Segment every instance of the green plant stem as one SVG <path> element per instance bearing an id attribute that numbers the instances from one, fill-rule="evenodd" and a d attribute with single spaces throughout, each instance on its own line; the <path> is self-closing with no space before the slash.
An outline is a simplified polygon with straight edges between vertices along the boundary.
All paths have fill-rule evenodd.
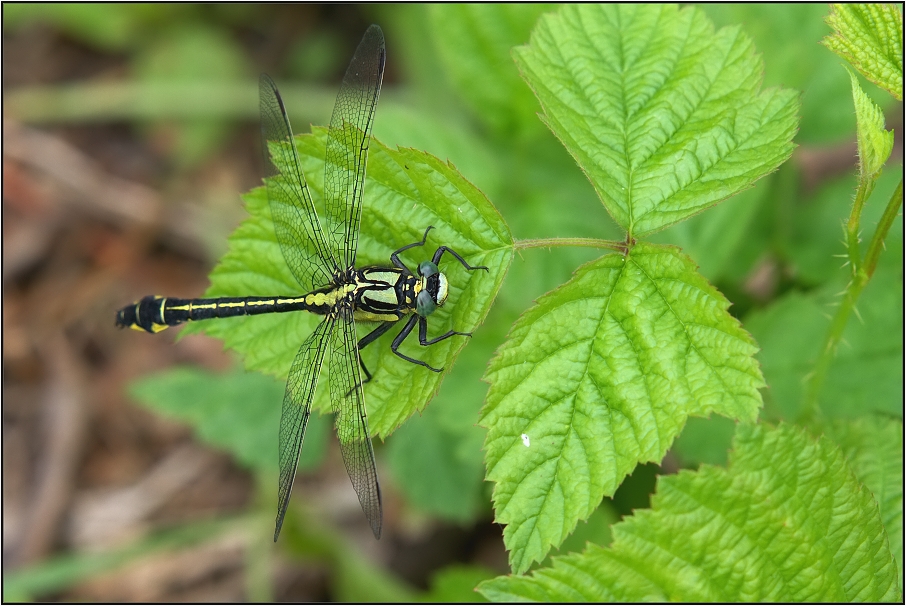
<path id="1" fill-rule="evenodd" d="M 903 181 L 901 180 L 891 197 L 875 230 L 864 260 L 846 288 L 840 305 L 832 321 L 807 387 L 803 408 L 800 414 L 800 421 L 806 423 L 814 419 L 818 412 L 819 396 L 850 315 L 861 293 L 873 275 L 883 246 L 883 242 L 901 207 L 903 195 Z"/>
<path id="2" fill-rule="evenodd" d="M 626 250 L 626 246 L 625 242 L 588 238 L 544 238 L 542 239 L 533 239 L 517 240 L 514 244 L 515 249 L 566 247 L 582 247 L 603 248 L 622 252 Z"/>
<path id="3" fill-rule="evenodd" d="M 861 259 L 859 243 L 859 233 L 861 214 L 865 203 L 874 187 L 875 180 L 870 178 L 861 178 L 859 182 L 849 218 L 847 222 L 846 230 L 847 234 L 847 245 L 849 260 L 851 267 L 851 272 L 853 276 L 857 275 L 861 266 Z"/>
<path id="4" fill-rule="evenodd" d="M 903 181 L 902 178 L 891 197 L 879 222 L 874 235 L 870 243 L 865 257 L 864 270 L 867 278 L 871 278 L 875 270 L 879 258 L 884 246 L 884 241 L 888 232 L 900 210 L 903 199 Z"/>

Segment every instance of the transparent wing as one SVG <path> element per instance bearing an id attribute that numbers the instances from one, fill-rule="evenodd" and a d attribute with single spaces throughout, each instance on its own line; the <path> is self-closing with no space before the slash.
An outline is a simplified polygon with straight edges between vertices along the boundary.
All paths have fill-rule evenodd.
<path id="1" fill-rule="evenodd" d="M 325 176 L 325 200 L 331 249 L 344 270 L 354 266 L 362 207 L 363 188 L 371 129 L 380 91 L 385 61 L 385 47 L 383 34 L 379 26 L 371 25 L 364 35 L 352 59 L 342 82 L 330 123 L 326 153 Z"/>
<path id="2" fill-rule="evenodd" d="M 265 178 L 277 239 L 286 262 L 294 276 L 306 292 L 329 284 L 338 262 L 328 245 L 314 206 L 306 180 L 300 166 L 288 117 L 281 97 L 274 83 L 268 75 L 262 74 L 259 81 L 262 144 L 265 169 Z M 309 251 L 315 251 L 316 255 L 312 255 Z"/>
<path id="3" fill-rule="evenodd" d="M 331 401 L 335 414 L 336 429 L 345 466 L 376 539 L 380 538 L 382 522 L 381 497 L 372 445 L 368 428 L 356 341 L 356 333 L 351 310 L 342 308 L 333 336 L 328 364 Z"/>
<path id="4" fill-rule="evenodd" d="M 311 410 L 311 403 L 314 396 L 324 355 L 327 350 L 336 322 L 328 317 L 318 325 L 316 329 L 306 340 L 300 348 L 289 372 L 282 410 L 279 434 L 279 456 L 280 466 L 278 496 L 278 507 L 274 539 L 276 541 L 281 529 L 293 486 L 297 464 Z"/>

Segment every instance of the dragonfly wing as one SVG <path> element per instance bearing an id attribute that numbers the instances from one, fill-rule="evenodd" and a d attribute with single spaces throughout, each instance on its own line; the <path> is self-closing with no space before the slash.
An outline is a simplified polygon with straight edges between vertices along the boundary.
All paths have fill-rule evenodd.
<path id="1" fill-rule="evenodd" d="M 380 91 L 385 61 L 385 46 L 383 33 L 379 26 L 371 25 L 364 35 L 352 59 L 342 82 L 330 123 L 326 153 L 325 174 L 325 198 L 329 238 L 333 253 L 342 264 L 343 270 L 354 267 L 362 208 L 363 188 L 371 129 Z"/>
<path id="2" fill-rule="evenodd" d="M 306 340 L 300 348 L 290 370 L 282 410 L 279 435 L 279 456 L 280 464 L 278 498 L 278 508 L 274 539 L 276 541 L 281 529 L 293 486 L 297 464 L 311 410 L 311 403 L 314 396 L 324 355 L 332 338 L 336 321 L 328 317 L 318 325 L 316 329 Z"/>
<path id="3" fill-rule="evenodd" d="M 277 238 L 285 260 L 295 278 L 306 292 L 328 284 L 337 268 L 337 260 L 329 247 L 313 204 L 309 188 L 299 162 L 290 124 L 282 99 L 274 83 L 268 75 L 262 74 L 259 81 L 262 143 L 265 169 L 265 181 Z"/>
<path id="4" fill-rule="evenodd" d="M 360 372 L 355 326 L 350 309 L 341 309 L 331 344 L 331 351 L 328 359 L 330 391 L 331 400 L 335 414 L 336 429 L 345 466 L 376 539 L 380 538 L 382 523 L 381 497 L 371 439 L 369 433 Z"/>

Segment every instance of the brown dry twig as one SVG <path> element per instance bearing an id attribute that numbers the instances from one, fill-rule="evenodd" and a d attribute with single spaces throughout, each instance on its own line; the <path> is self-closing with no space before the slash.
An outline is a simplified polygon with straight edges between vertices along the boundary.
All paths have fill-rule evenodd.
<path id="1" fill-rule="evenodd" d="M 68 530 L 69 541 L 78 547 L 97 548 L 109 546 L 144 532 L 144 521 L 178 492 L 197 480 L 216 460 L 216 454 L 194 444 L 187 444 L 172 451 L 137 482 L 127 487 L 114 490 L 104 490 L 86 494 L 78 498 L 74 506 Z"/>
<path id="2" fill-rule="evenodd" d="M 17 557 L 18 563 L 34 562 L 48 553 L 53 544 L 60 521 L 69 506 L 86 434 L 87 424 L 85 401 L 84 370 L 66 338 L 58 332 L 42 349 L 50 375 L 48 391 L 44 404 L 43 424 L 45 433 L 37 467 L 35 488 L 22 527 Z"/>
<path id="3" fill-rule="evenodd" d="M 65 188 L 74 195 L 61 197 L 70 207 L 129 229 L 136 227 L 144 231 L 154 233 L 159 231 L 179 249 L 193 256 L 204 256 L 205 246 L 198 234 L 203 233 L 200 218 L 187 220 L 185 213 L 170 212 L 158 194 L 152 188 L 108 174 L 91 158 L 61 138 L 40 130 L 29 128 L 5 118 L 3 129 L 3 152 L 5 157 L 19 162 Z"/>

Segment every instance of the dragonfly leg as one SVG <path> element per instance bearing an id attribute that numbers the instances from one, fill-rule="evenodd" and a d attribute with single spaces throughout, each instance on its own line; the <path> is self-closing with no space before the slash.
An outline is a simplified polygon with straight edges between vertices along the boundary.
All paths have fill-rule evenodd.
<path id="1" fill-rule="evenodd" d="M 483 269 L 488 272 L 487 266 L 470 266 L 460 255 L 450 248 L 446 246 L 440 246 L 435 252 L 432 261 L 435 265 L 439 265 L 439 261 L 444 253 L 448 252 L 456 258 L 466 269 L 471 270 Z"/>
<path id="2" fill-rule="evenodd" d="M 391 349 L 393 353 L 405 360 L 417 365 L 425 367 L 434 372 L 441 372 L 444 368 L 435 368 L 422 361 L 412 358 L 401 353 L 398 348 L 411 332 L 415 325 L 416 321 L 419 321 L 420 327 L 420 336 L 427 328 L 426 319 L 417 315 L 413 315 L 391 344 Z M 420 342 L 423 340 L 420 338 Z"/>
<path id="3" fill-rule="evenodd" d="M 425 231 L 422 240 L 402 247 L 391 254 L 390 259 L 395 266 L 401 269 L 408 269 L 403 262 L 399 259 L 398 255 L 404 251 L 417 246 L 423 246 L 425 243 L 429 232 L 434 226 L 429 226 Z"/>
<path id="4" fill-rule="evenodd" d="M 360 340 L 357 345 L 359 364 L 365 375 L 365 379 L 360 382 L 346 393 L 346 398 L 358 387 L 371 381 L 372 376 L 361 357 L 360 353 L 362 349 L 376 340 L 390 329 L 396 323 L 392 322 L 384 322 Z"/>
<path id="5" fill-rule="evenodd" d="M 429 346 L 453 336 L 458 335 L 471 337 L 472 333 L 459 332 L 451 330 L 444 334 L 431 340 L 427 340 L 427 319 L 422 317 L 419 323 L 419 343 L 423 346 Z"/>

